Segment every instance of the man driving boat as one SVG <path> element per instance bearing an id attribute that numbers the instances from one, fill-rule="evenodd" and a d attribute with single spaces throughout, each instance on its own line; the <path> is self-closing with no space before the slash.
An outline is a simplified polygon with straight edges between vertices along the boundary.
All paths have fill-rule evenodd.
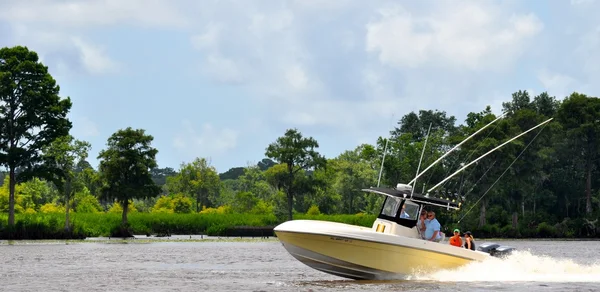
<path id="1" fill-rule="evenodd" d="M 439 242 L 441 239 L 441 225 L 435 217 L 435 212 L 429 210 L 427 218 L 425 221 L 426 228 L 425 233 L 425 239 L 429 241 Z"/>

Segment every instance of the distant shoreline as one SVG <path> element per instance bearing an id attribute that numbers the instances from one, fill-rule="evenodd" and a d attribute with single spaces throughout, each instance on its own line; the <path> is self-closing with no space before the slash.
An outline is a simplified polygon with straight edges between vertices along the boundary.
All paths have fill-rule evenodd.
<path id="1" fill-rule="evenodd" d="M 16 245 L 49 244 L 66 244 L 91 243 L 116 244 L 125 244 L 135 243 L 139 244 L 160 243 L 193 243 L 226 242 L 245 242 L 249 243 L 270 242 L 279 242 L 278 237 L 236 237 L 189 235 L 175 235 L 171 237 L 148 237 L 141 235 L 137 235 L 133 238 L 103 237 L 98 237 L 83 239 L 44 239 L 34 240 L 30 239 L 16 240 L 0 240 L 0 246 Z M 483 242 L 521 241 L 532 241 L 536 242 L 545 241 L 600 241 L 600 238 L 479 238 L 478 242 Z"/>

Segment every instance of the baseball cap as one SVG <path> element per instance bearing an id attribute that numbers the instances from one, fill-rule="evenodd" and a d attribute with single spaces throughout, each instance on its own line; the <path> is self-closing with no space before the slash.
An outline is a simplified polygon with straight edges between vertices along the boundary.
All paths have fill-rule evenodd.
<path id="1" fill-rule="evenodd" d="M 453 232 L 459 232 L 460 234 L 460 230 L 458 228 L 453 230 L 455 231 Z"/>

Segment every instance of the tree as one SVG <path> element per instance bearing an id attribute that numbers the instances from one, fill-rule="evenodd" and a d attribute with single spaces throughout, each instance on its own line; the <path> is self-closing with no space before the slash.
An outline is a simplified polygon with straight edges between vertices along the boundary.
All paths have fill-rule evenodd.
<path id="1" fill-rule="evenodd" d="M 14 226 L 14 219 L 15 187 L 17 180 L 24 181 L 32 177 L 48 177 L 57 172 L 45 164 L 40 150 L 49 145 L 59 137 L 67 135 L 73 125 L 66 117 L 72 105 L 70 98 L 61 99 L 59 95 L 59 87 L 54 79 L 48 72 L 48 68 L 38 61 L 38 55 L 26 47 L 16 46 L 16 47 L 0 49 L 0 165 L 6 166 L 9 171 L 9 207 L 8 226 Z M 21 168 L 22 172 L 17 175 L 16 168 Z"/>
<path id="2" fill-rule="evenodd" d="M 196 212 L 201 212 L 201 206 L 212 207 L 216 197 L 219 193 L 220 189 L 220 181 L 219 176 L 215 168 L 211 166 L 208 160 L 204 158 L 197 158 L 191 163 L 185 163 L 181 164 L 179 172 L 176 176 L 170 177 L 167 178 L 167 190 L 172 193 L 183 193 L 196 198 Z"/>
<path id="3" fill-rule="evenodd" d="M 220 179 L 224 181 L 227 180 L 234 180 L 240 178 L 238 177 L 244 174 L 244 167 L 233 167 L 235 168 L 231 168 L 227 171 L 223 173 L 219 174 Z"/>
<path id="4" fill-rule="evenodd" d="M 592 171 L 600 156 L 598 150 L 600 146 L 600 99 L 593 97 L 589 97 L 583 94 L 573 93 L 563 102 L 558 111 L 558 119 L 566 130 L 566 134 L 569 139 L 569 143 L 572 149 L 577 149 L 577 156 L 581 157 L 584 162 L 586 185 L 585 183 L 586 203 L 585 211 L 590 216 L 592 212 L 591 195 Z"/>
<path id="5" fill-rule="evenodd" d="M 526 90 L 524 91 L 520 90 L 512 94 L 512 100 L 508 102 L 502 102 L 503 111 L 510 115 L 514 114 L 518 111 L 524 109 L 530 109 L 534 107 L 531 103 L 529 94 Z"/>
<path id="6" fill-rule="evenodd" d="M 53 162 L 55 167 L 61 171 L 62 175 L 54 181 L 60 181 L 56 185 L 63 195 L 65 203 L 65 231 L 68 233 L 70 229 L 69 211 L 70 201 L 74 192 L 83 189 L 83 183 L 78 187 L 74 186 L 76 170 L 77 165 L 82 161 L 85 161 L 91 148 L 91 144 L 86 141 L 75 140 L 71 135 L 66 135 L 55 140 L 50 146 L 45 148 L 44 151 L 49 160 Z"/>
<path id="7" fill-rule="evenodd" d="M 453 115 L 448 117 L 445 111 L 420 110 L 418 116 L 415 112 L 411 112 L 402 117 L 398 122 L 399 127 L 397 127 L 389 133 L 395 138 L 406 133 L 411 133 L 412 135 L 413 141 L 420 141 L 425 139 L 430 123 L 431 125 L 431 133 L 438 131 L 442 131 L 445 133 L 452 134 L 455 129 L 456 118 Z"/>
<path id="8" fill-rule="evenodd" d="M 326 165 L 326 159 L 314 149 L 319 147 L 318 142 L 311 137 L 306 138 L 296 129 L 288 129 L 283 136 L 278 138 L 275 142 L 270 144 L 266 149 L 265 155 L 269 158 L 273 159 L 279 163 L 285 163 L 287 168 L 287 179 L 283 182 L 288 204 L 288 216 L 289 220 L 293 220 L 292 209 L 293 211 L 294 187 L 293 189 L 295 175 L 301 170 L 317 169 Z"/>
<path id="9" fill-rule="evenodd" d="M 336 171 L 335 179 L 333 182 L 333 187 L 337 193 L 341 195 L 342 199 L 342 211 L 348 214 L 352 214 L 366 209 L 366 203 L 365 194 L 361 189 L 367 186 L 372 186 L 376 184 L 377 180 L 377 171 L 370 166 L 368 162 L 360 158 L 361 150 L 359 146 L 353 151 L 346 151 L 341 154 L 331 162 L 332 166 Z"/>
<path id="10" fill-rule="evenodd" d="M 270 159 L 266 158 L 265 158 L 258 162 L 257 165 L 261 171 L 264 171 L 275 165 L 276 163 Z"/>
<path id="11" fill-rule="evenodd" d="M 152 147 L 153 136 L 145 134 L 145 130 L 128 128 L 116 131 L 108 140 L 107 149 L 100 151 L 98 158 L 101 161 L 99 167 L 102 184 L 100 188 L 100 193 L 101 197 L 117 201 L 122 207 L 122 213 L 121 236 L 129 236 L 127 216 L 130 200 L 135 199 L 140 199 L 157 196 L 161 191 L 160 187 L 155 184 L 152 178 L 151 169 L 157 167 L 156 156 L 158 150 Z"/>
<path id="12" fill-rule="evenodd" d="M 151 173 L 154 181 L 157 185 L 162 186 L 166 184 L 166 181 L 167 177 L 175 176 L 177 173 L 173 168 L 169 167 L 164 167 L 166 168 L 155 168 L 151 170 Z"/>

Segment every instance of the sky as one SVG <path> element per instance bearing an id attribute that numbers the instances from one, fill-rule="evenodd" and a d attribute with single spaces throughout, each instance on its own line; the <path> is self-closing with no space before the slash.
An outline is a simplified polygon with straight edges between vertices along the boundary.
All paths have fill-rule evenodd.
<path id="1" fill-rule="evenodd" d="M 234 167 L 254 164 L 265 157 L 265 148 L 292 127 L 317 140 L 321 154 L 332 158 L 363 143 L 374 144 L 378 136 L 386 136 L 404 114 L 422 109 L 445 111 L 463 123 L 467 113 L 482 111 L 488 105 L 499 114 L 503 102 L 510 101 L 512 92 L 527 90 L 533 96 L 545 91 L 560 100 L 575 91 L 598 97 L 600 70 L 600 20 L 593 12 L 600 11 L 600 0 L 526 1 L 484 1 L 440 0 L 435 1 L 267 0 L 126 0 L 2 0 L 0 4 L 0 47 L 23 45 L 36 52 L 61 87 L 61 96 L 71 98 L 74 103 L 68 118 L 73 122 L 72 135 L 92 144 L 89 160 L 94 167 L 98 165 L 97 155 L 112 133 L 127 127 L 142 128 L 154 137 L 159 167 L 179 168 L 181 163 L 205 156 L 220 173 Z"/>

